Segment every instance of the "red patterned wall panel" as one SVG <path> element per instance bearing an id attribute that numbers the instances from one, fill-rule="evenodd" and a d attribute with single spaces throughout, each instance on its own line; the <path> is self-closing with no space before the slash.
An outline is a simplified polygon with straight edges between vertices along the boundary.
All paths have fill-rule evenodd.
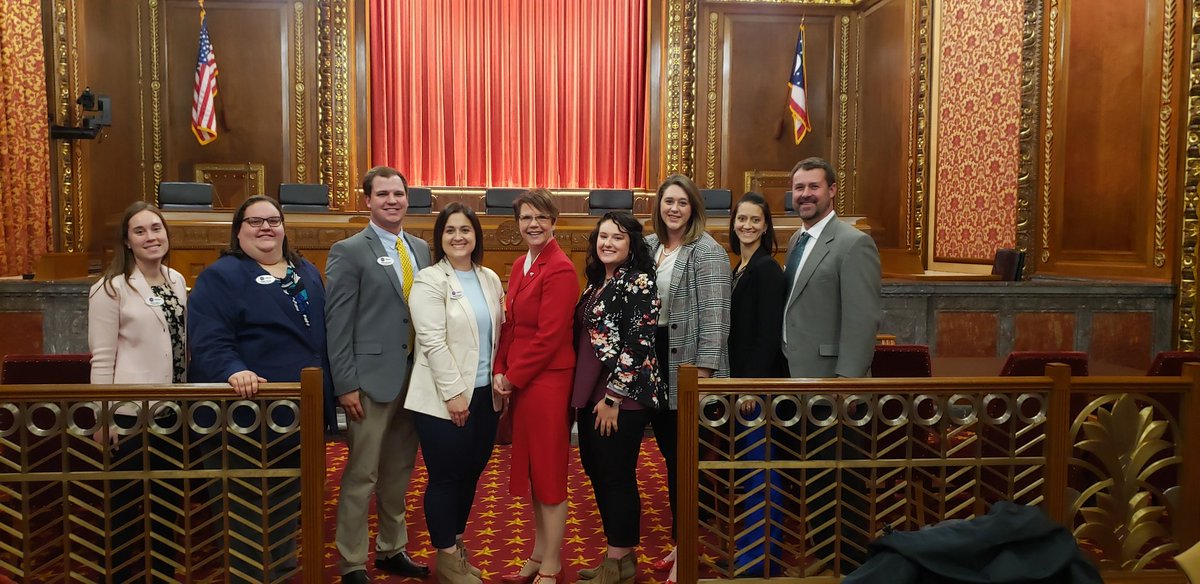
<path id="1" fill-rule="evenodd" d="M 936 185 L 931 196 L 935 197 L 934 254 L 936 261 L 991 262 L 995 249 L 1015 246 L 1020 95 L 1021 42 L 1023 11 L 1021 0 L 946 0 L 942 6 L 941 47 L 936 55 L 941 69 L 936 80 L 939 88 L 937 135 Z"/>

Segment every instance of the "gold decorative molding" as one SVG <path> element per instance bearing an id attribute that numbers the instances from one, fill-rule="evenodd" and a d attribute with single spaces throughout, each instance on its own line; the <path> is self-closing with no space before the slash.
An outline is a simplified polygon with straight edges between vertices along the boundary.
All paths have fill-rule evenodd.
<path id="1" fill-rule="evenodd" d="M 908 192 L 911 225 L 907 235 L 909 249 L 920 251 L 923 246 L 926 223 L 925 209 L 927 204 L 929 177 L 928 158 L 928 146 L 930 142 L 930 126 L 928 121 L 931 97 L 930 86 L 930 51 L 932 30 L 931 11 L 931 0 L 920 0 L 917 4 L 917 66 L 915 118 L 915 154 L 913 158 L 912 184 Z"/>
<path id="2" fill-rule="evenodd" d="M 1197 211 L 1200 201 L 1196 191 L 1200 185 L 1200 11 L 1193 8 L 1189 11 L 1191 17 L 1188 71 L 1187 118 L 1184 172 L 1182 178 L 1181 225 L 1177 304 L 1178 317 L 1177 332 L 1177 345 L 1180 350 L 1193 351 L 1196 347 L 1197 325 L 1197 287 L 1200 280 L 1200 261 L 1197 256 L 1198 246 L 1200 242 L 1200 222 Z"/>
<path id="3" fill-rule="evenodd" d="M 708 188 L 718 188 L 717 175 L 718 141 L 721 134 L 718 125 L 717 113 L 719 104 L 718 97 L 718 91 L 721 85 L 720 70 L 718 63 L 720 52 L 720 18 L 717 12 L 709 12 L 708 58 L 707 77 L 707 118 L 708 134 L 706 142 L 707 157 L 706 184 Z"/>
<path id="4" fill-rule="evenodd" d="M 78 21 L 78 6 L 76 0 L 58 0 L 52 4 L 52 54 L 46 63 L 51 73 L 51 85 L 54 89 L 51 103 L 55 116 L 54 123 L 61 125 L 74 125 L 81 116 L 80 108 L 74 103 L 76 90 L 79 85 Z M 84 203 L 82 193 L 84 184 L 80 145 L 70 140 L 60 140 L 50 148 L 54 155 L 54 171 L 57 177 L 58 206 L 57 211 L 58 249 L 67 252 L 77 252 L 85 249 Z"/>
<path id="5" fill-rule="evenodd" d="M 1024 252 L 1029 252 L 1034 238 L 1034 223 L 1032 211 L 1036 197 L 1037 128 L 1039 104 L 1039 87 L 1041 66 L 1042 0 L 1025 0 L 1022 36 L 1020 90 L 1021 102 L 1018 147 L 1019 151 L 1016 226 L 1016 248 Z M 1026 267 L 1026 273 L 1032 272 L 1038 262 L 1031 262 Z"/>
<path id="6" fill-rule="evenodd" d="M 847 184 L 846 180 L 848 129 L 848 110 L 849 92 L 848 88 L 849 46 L 849 39 L 850 17 L 843 14 L 839 19 L 841 36 L 839 46 L 840 75 L 838 101 L 838 153 L 836 163 L 836 168 L 838 183 L 843 189 Z M 836 198 L 836 213 L 840 216 L 846 216 L 846 202 L 848 193 L 844 192 Z"/>
<path id="7" fill-rule="evenodd" d="M 149 190 L 149 179 L 147 173 L 146 159 L 147 151 L 146 116 L 145 86 L 143 82 L 144 76 L 139 74 L 145 70 L 145 36 L 143 30 L 144 24 L 143 5 L 138 2 L 136 13 L 137 48 L 138 54 L 137 69 L 139 73 L 137 83 L 139 97 L 137 106 L 138 118 L 138 148 L 141 173 L 141 201 L 149 200 L 157 203 L 157 188 L 152 196 Z"/>
<path id="8" fill-rule="evenodd" d="M 706 0 L 706 4 L 717 4 L 721 3 L 736 4 L 779 4 L 802 5 L 825 6 L 858 6 L 864 4 L 867 0 Z"/>
<path id="9" fill-rule="evenodd" d="M 1176 25 L 1177 0 L 1166 0 L 1164 8 L 1163 46 L 1162 51 L 1158 140 L 1155 211 L 1154 248 L 1153 263 L 1154 267 L 1163 268 L 1166 263 L 1166 235 L 1168 216 L 1168 192 L 1172 135 L 1176 120 L 1172 104 L 1174 89 Z"/>
<path id="10" fill-rule="evenodd" d="M 329 185 L 334 208 L 349 209 L 351 196 L 350 141 L 350 95 L 349 22 L 347 0 L 321 0 L 318 5 L 318 94 L 320 182 Z"/>
<path id="11" fill-rule="evenodd" d="M 1043 97 L 1044 117 L 1044 128 L 1042 138 L 1042 184 L 1041 219 L 1042 247 L 1039 260 L 1045 264 L 1050 258 L 1050 216 L 1052 185 L 1053 119 L 1055 88 L 1057 73 L 1057 54 L 1059 42 L 1058 36 L 1059 0 L 1050 0 L 1046 33 L 1045 70 L 1045 92 Z"/>
<path id="12" fill-rule="evenodd" d="M 667 96 L 664 104 L 665 114 L 666 138 L 664 142 L 666 174 L 681 174 L 692 176 L 694 167 L 695 133 L 696 52 L 697 0 L 667 0 L 666 73 Z"/>
<path id="13" fill-rule="evenodd" d="M 152 167 L 153 183 L 155 187 L 155 199 L 157 203 L 157 185 L 162 181 L 164 166 L 163 160 L 162 111 L 161 97 L 162 85 L 161 55 L 164 49 L 159 34 L 160 21 L 158 0 L 148 0 L 149 11 L 151 77 L 151 107 Z"/>
<path id="14" fill-rule="evenodd" d="M 295 162 L 294 175 L 296 182 L 307 182 L 307 136 L 305 130 L 305 74 L 304 51 L 306 46 L 304 36 L 304 3 L 298 1 L 293 4 L 294 9 L 293 62 L 295 78 L 294 89 L 295 112 L 294 119 Z"/>

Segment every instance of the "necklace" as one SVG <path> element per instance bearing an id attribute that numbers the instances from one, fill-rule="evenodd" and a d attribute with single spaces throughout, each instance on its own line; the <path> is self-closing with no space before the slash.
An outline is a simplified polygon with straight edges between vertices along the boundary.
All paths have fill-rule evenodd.
<path id="1" fill-rule="evenodd" d="M 677 246 L 675 249 L 668 251 L 665 245 L 660 248 L 659 255 L 656 261 L 656 267 L 661 267 L 668 260 L 674 257 L 682 246 Z"/>

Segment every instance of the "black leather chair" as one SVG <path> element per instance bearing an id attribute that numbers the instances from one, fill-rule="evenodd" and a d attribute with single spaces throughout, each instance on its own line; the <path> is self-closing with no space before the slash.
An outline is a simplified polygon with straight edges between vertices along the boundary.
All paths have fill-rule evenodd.
<path id="1" fill-rule="evenodd" d="M 159 207 L 164 210 L 212 210 L 213 186 L 208 183 L 184 182 L 161 182 L 158 189 L 159 197 Z"/>
<path id="2" fill-rule="evenodd" d="M 727 217 L 731 214 L 732 200 L 732 195 L 730 190 L 726 189 L 700 189 L 701 198 L 704 202 L 706 216 Z"/>
<path id="3" fill-rule="evenodd" d="M 610 211 L 621 210 L 632 212 L 634 198 L 632 189 L 603 189 L 599 190 L 591 190 L 588 196 L 589 216 L 601 216 Z"/>
<path id="4" fill-rule="evenodd" d="M 523 188 L 490 188 L 485 191 L 485 206 L 487 215 L 509 215 L 513 214 L 512 204 L 516 198 L 527 190 Z"/>
<path id="5" fill-rule="evenodd" d="M 282 208 L 285 213 L 317 213 L 329 211 L 329 186 L 322 184 L 283 183 L 279 185 L 278 197 Z"/>
<path id="6" fill-rule="evenodd" d="M 407 214 L 432 214 L 433 200 L 431 189 L 423 187 L 409 187 L 407 193 L 409 204 Z"/>

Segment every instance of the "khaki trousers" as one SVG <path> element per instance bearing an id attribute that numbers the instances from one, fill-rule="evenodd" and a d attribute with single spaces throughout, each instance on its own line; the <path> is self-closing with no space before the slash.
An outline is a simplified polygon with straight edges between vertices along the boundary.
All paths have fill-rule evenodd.
<path id="1" fill-rule="evenodd" d="M 339 569 L 342 574 L 365 569 L 368 555 L 368 510 L 371 493 L 375 494 L 379 528 L 376 540 L 377 558 L 389 557 L 404 549 L 408 542 L 405 499 L 415 462 L 418 440 L 411 414 L 403 408 L 403 394 L 388 403 L 375 402 L 360 390 L 360 398 L 364 414 L 363 421 L 348 423 L 348 458 L 342 478 L 338 503 L 335 542 L 340 554 Z"/>

